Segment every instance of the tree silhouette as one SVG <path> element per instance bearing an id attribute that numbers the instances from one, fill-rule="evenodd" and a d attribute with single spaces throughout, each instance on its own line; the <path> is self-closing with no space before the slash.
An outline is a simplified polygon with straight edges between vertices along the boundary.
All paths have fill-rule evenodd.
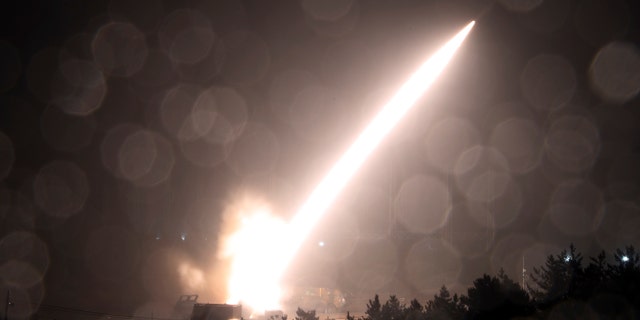
<path id="1" fill-rule="evenodd" d="M 405 307 L 403 306 L 395 295 L 391 295 L 389 299 L 385 302 L 381 309 L 381 314 L 382 319 L 389 320 L 398 320 L 404 318 L 404 311 Z"/>
<path id="2" fill-rule="evenodd" d="M 302 309 L 298 307 L 296 313 L 296 317 L 293 319 L 298 320 L 319 320 L 319 316 L 316 316 L 316 312 L 315 310 L 305 311 Z"/>
<path id="3" fill-rule="evenodd" d="M 461 297 L 462 303 L 467 307 L 467 318 L 476 319 L 506 319 L 516 317 L 528 316 L 533 314 L 534 309 L 529 296 L 527 292 L 505 274 L 501 269 L 497 277 L 492 277 L 486 274 L 474 281 L 474 285 L 468 289 L 467 295 Z"/>
<path id="4" fill-rule="evenodd" d="M 446 286 L 442 286 L 438 294 L 434 296 L 434 299 L 427 302 L 425 309 L 425 319 L 433 320 L 448 319 L 461 319 L 465 313 L 465 309 L 456 293 L 452 298 Z"/>
<path id="5" fill-rule="evenodd" d="M 640 311 L 640 256 L 633 246 L 628 246 L 623 250 L 617 249 L 614 255 L 615 264 L 609 265 L 608 272 L 608 276 L 609 280 L 605 289 L 608 292 L 615 295 L 623 297 L 632 305 L 636 307 L 636 310 Z"/>
<path id="6" fill-rule="evenodd" d="M 589 259 L 589 265 L 582 267 L 582 256 L 572 244 L 568 250 L 563 250 L 559 254 L 548 256 L 544 265 L 534 269 L 531 275 L 532 283 L 527 292 L 501 270 L 496 276 L 485 275 L 475 280 L 464 296 L 452 295 L 444 285 L 424 306 L 414 298 L 407 307 L 395 296 L 390 296 L 389 300 L 381 305 L 378 294 L 368 302 L 365 317 L 359 320 L 417 320 L 464 319 L 559 318 L 569 318 L 636 319 L 640 314 L 640 253 L 631 246 L 614 251 L 612 262 L 608 260 L 605 251 Z M 356 320 L 349 313 L 348 320 Z"/>
<path id="7" fill-rule="evenodd" d="M 549 255 L 544 265 L 539 268 L 533 267 L 533 273 L 529 275 L 535 285 L 529 287 L 529 291 L 536 302 L 541 305 L 550 305 L 561 300 L 571 297 L 575 294 L 576 284 L 584 274 L 581 266 L 582 262 L 582 255 L 578 253 L 575 247 L 571 245 L 568 251 L 564 249 L 559 255 Z"/>
<path id="8" fill-rule="evenodd" d="M 413 299 L 410 303 L 408 307 L 406 307 L 405 311 L 404 311 L 406 320 L 420 320 L 424 318 L 425 316 L 424 312 L 424 308 L 419 302 L 417 299 Z"/>
<path id="9" fill-rule="evenodd" d="M 376 294 L 373 300 L 369 300 L 368 304 L 367 305 L 367 309 L 365 313 L 366 315 L 365 319 L 368 320 L 383 320 L 382 316 L 381 315 L 381 305 L 379 300 L 379 296 Z"/>

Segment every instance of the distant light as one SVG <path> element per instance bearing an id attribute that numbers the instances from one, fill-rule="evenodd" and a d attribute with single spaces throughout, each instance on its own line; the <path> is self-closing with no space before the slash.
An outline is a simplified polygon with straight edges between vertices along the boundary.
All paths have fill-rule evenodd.
<path id="1" fill-rule="evenodd" d="M 621 260 L 624 262 L 628 262 L 630 260 L 628 256 L 625 255 L 621 257 Z"/>
<path id="2" fill-rule="evenodd" d="M 160 240 L 161 238 L 160 234 L 157 234 L 155 238 L 155 240 Z"/>
<path id="3" fill-rule="evenodd" d="M 326 246 L 325 245 L 324 241 L 319 241 L 318 244 L 318 246 L 322 247 Z"/>
<path id="4" fill-rule="evenodd" d="M 186 234 L 184 233 L 182 233 L 180 237 L 181 240 L 184 241 L 186 240 Z"/>
<path id="5" fill-rule="evenodd" d="M 566 255 L 564 259 L 565 262 L 569 262 L 571 260 L 571 256 L 570 255 Z"/>

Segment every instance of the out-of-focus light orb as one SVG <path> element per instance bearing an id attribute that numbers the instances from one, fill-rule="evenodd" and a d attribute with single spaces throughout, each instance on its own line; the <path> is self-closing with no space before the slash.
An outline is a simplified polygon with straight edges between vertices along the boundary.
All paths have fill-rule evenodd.
<path id="1" fill-rule="evenodd" d="M 103 71 L 107 75 L 122 77 L 128 77 L 139 71 L 143 66 L 148 54 L 148 48 L 146 42 L 145 35 L 134 25 L 130 23 L 120 22 L 110 22 L 101 27 L 96 34 L 92 42 L 92 50 L 95 62 Z"/>
<path id="2" fill-rule="evenodd" d="M 564 257 L 564 261 L 567 262 L 571 261 L 572 259 L 573 258 L 569 255 L 567 255 Z"/>
<path id="3" fill-rule="evenodd" d="M 323 247 L 325 246 L 325 242 L 323 241 L 319 241 L 318 244 L 318 246 Z"/>
<path id="4" fill-rule="evenodd" d="M 182 233 L 180 236 L 180 239 L 183 241 L 187 240 L 186 239 L 186 233 Z"/>
<path id="5" fill-rule="evenodd" d="M 591 85 L 595 92 L 601 98 L 606 101 L 611 103 L 620 104 L 627 102 L 637 96 L 640 91 L 640 50 L 634 44 L 625 42 L 613 42 L 601 48 L 594 58 L 589 69 L 589 73 Z"/>
<path id="6" fill-rule="evenodd" d="M 561 56 L 544 54 L 535 57 L 528 61 L 521 76 L 520 81 L 522 92 L 524 97 L 530 105 L 541 111 L 552 111 L 557 110 L 565 106 L 573 97 L 575 93 L 577 85 L 577 80 L 574 69 L 570 62 Z"/>
<path id="7" fill-rule="evenodd" d="M 624 262 L 628 262 L 630 260 L 628 256 L 625 255 L 621 257 L 621 260 Z"/>
<path id="8" fill-rule="evenodd" d="M 404 180 L 401 185 L 394 203 L 398 222 L 410 231 L 420 233 L 427 234 L 441 227 L 446 221 L 452 205 L 452 197 L 449 190 L 449 186 L 436 177 L 421 175 L 417 175 Z"/>
<path id="9" fill-rule="evenodd" d="M 65 219 L 82 211 L 90 192 L 89 182 L 86 173 L 77 164 L 70 162 L 56 160 L 42 167 L 39 171 L 33 184 L 34 196 L 36 204 L 48 215 L 61 219 Z"/>

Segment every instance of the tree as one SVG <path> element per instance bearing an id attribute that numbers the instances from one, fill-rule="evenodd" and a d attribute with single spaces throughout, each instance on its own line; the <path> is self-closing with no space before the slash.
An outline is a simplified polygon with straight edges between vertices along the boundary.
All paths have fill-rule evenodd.
<path id="1" fill-rule="evenodd" d="M 577 294 L 576 285 L 584 275 L 584 271 L 582 267 L 582 255 L 576 251 L 575 247 L 571 245 L 568 251 L 564 250 L 558 255 L 548 255 L 545 265 L 539 268 L 533 268 L 533 273 L 529 275 L 535 286 L 529 286 L 529 291 L 536 302 L 541 306 L 553 304 L 561 300 L 572 297 Z"/>
<path id="2" fill-rule="evenodd" d="M 410 305 L 406 308 L 405 309 L 405 314 L 404 319 L 409 320 L 420 320 L 424 319 L 424 307 L 419 303 L 417 299 L 413 299 L 410 303 Z"/>
<path id="3" fill-rule="evenodd" d="M 298 320 L 319 320 L 319 316 L 316 316 L 316 312 L 315 310 L 305 311 L 302 309 L 298 307 L 296 313 L 296 317 L 293 319 Z"/>
<path id="4" fill-rule="evenodd" d="M 465 310 L 456 293 L 452 298 L 446 286 L 442 286 L 438 294 L 434 295 L 434 299 L 427 302 L 425 309 L 425 319 L 433 320 L 448 319 L 462 319 L 464 315 Z"/>
<path id="5" fill-rule="evenodd" d="M 506 275 L 501 269 L 497 277 L 492 277 L 486 274 L 482 277 L 475 280 L 472 287 L 468 289 L 467 295 L 461 297 L 462 303 L 466 306 L 467 312 L 467 317 L 473 319 L 507 319 L 515 317 L 521 317 L 533 314 L 534 309 L 529 296 L 520 286 Z"/>
<path id="6" fill-rule="evenodd" d="M 608 265 L 608 280 L 606 289 L 609 293 L 624 297 L 631 305 L 636 306 L 636 309 L 640 309 L 640 255 L 633 246 L 628 246 L 623 250 L 617 249 L 614 255 L 615 264 Z"/>
<path id="7" fill-rule="evenodd" d="M 365 319 L 368 320 L 384 320 L 381 316 L 381 305 L 379 300 L 379 296 L 376 294 L 373 300 L 369 300 L 368 304 L 367 305 L 367 309 L 365 313 L 366 315 Z"/>
<path id="8" fill-rule="evenodd" d="M 381 315 L 382 319 L 389 320 L 398 320 L 404 318 L 404 311 L 405 307 L 401 304 L 399 300 L 395 295 L 391 295 L 390 297 L 381 308 Z"/>

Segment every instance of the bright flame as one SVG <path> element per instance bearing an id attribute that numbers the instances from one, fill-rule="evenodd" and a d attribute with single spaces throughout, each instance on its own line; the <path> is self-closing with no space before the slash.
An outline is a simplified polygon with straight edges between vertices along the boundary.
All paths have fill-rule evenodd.
<path id="1" fill-rule="evenodd" d="M 471 22 L 440 49 L 419 68 L 382 109 L 320 183 L 301 207 L 288 225 L 279 220 L 274 220 L 269 211 L 260 208 L 253 210 L 253 214 L 245 218 L 244 223 L 234 235 L 229 239 L 227 248 L 233 258 L 229 283 L 230 303 L 236 303 L 240 301 L 256 310 L 263 311 L 277 306 L 280 299 L 280 291 L 279 282 L 285 270 L 311 230 L 365 160 L 436 79 L 444 69 L 476 22 Z"/>
<path id="2" fill-rule="evenodd" d="M 283 247 L 287 237 L 287 223 L 273 215 L 269 206 L 257 198 L 246 195 L 236 200 L 228 210 L 234 223 L 239 224 L 231 228 L 236 230 L 229 236 L 224 239 L 222 257 L 231 261 L 228 283 L 228 298 L 226 303 L 233 304 L 243 303 L 258 313 L 281 308 L 279 304 L 281 295 L 279 282 L 279 278 L 273 275 L 280 274 L 281 266 L 281 260 L 285 258 L 287 253 L 276 249 Z"/>

